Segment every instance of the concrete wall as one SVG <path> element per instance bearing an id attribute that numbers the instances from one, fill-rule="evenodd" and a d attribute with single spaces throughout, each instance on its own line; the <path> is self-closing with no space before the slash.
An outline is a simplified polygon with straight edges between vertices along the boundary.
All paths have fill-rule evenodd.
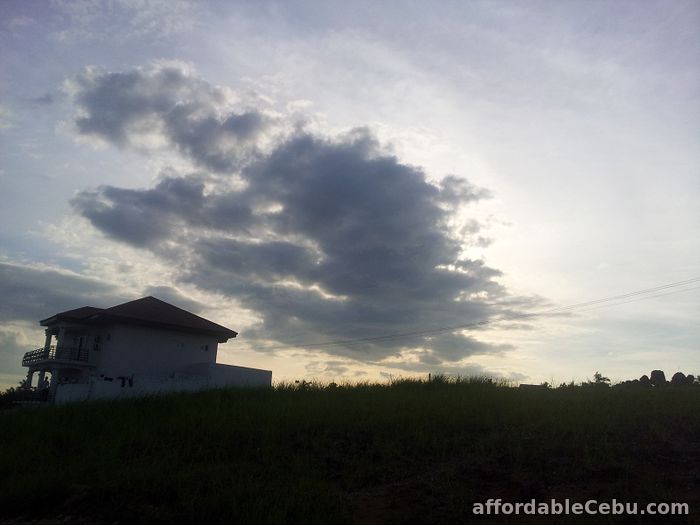
<path id="1" fill-rule="evenodd" d="M 134 379 L 131 384 L 125 381 L 123 385 L 121 380 L 106 381 L 100 378 L 92 378 L 89 383 L 75 384 L 58 384 L 53 403 L 62 404 L 80 401 L 102 399 L 111 399 L 166 394 L 172 392 L 203 390 L 207 388 L 206 378 L 200 377 L 185 378 L 181 377 L 171 378 L 163 378 L 142 376 Z"/>
<path id="2" fill-rule="evenodd" d="M 210 388 L 229 387 L 270 387 L 272 379 L 272 371 L 214 363 L 207 364 L 190 365 L 180 369 L 183 374 L 207 378 L 207 383 Z"/>
<path id="3" fill-rule="evenodd" d="M 72 402 L 83 401 L 88 399 L 90 385 L 85 383 L 78 384 L 61 384 L 57 385 L 54 397 L 54 403 L 59 404 L 64 404 Z"/>
<path id="4" fill-rule="evenodd" d="M 218 387 L 271 387 L 272 381 L 272 372 L 268 370 L 256 369 L 252 368 L 221 364 L 214 364 L 210 366 L 209 379 L 210 385 Z"/>
<path id="5" fill-rule="evenodd" d="M 199 363 L 216 363 L 218 342 L 215 336 L 191 334 L 153 328 L 117 324 L 102 329 L 99 334 L 101 342 L 100 349 L 91 361 L 98 365 L 94 373 L 114 377 L 138 374 L 155 375 L 170 375 L 184 366 Z"/>
<path id="6" fill-rule="evenodd" d="M 171 392 L 204 390 L 214 388 L 237 387 L 271 387 L 271 371 L 211 363 L 203 363 L 196 365 L 188 365 L 170 376 L 138 374 L 122 379 L 115 377 L 110 381 L 98 376 L 91 377 L 88 383 L 57 385 L 54 401 L 57 405 L 91 399 L 108 399 L 165 394 Z"/>

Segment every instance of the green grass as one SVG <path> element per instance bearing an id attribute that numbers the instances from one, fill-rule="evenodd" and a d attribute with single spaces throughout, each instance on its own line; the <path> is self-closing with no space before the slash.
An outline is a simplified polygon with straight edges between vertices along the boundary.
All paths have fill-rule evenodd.
<path id="1" fill-rule="evenodd" d="M 268 390 L 222 390 L 134 400 L 94 402 L 57 407 L 11 409 L 0 412 L 0 516 L 9 519 L 66 516 L 79 523 L 436 523 L 473 521 L 472 504 L 492 497 L 512 502 L 557 498 L 690 503 L 691 516 L 672 523 L 692 523 L 693 510 L 700 513 L 700 388 L 601 388 L 593 387 L 523 390 L 481 380 L 438 381 L 399 381 L 389 385 L 365 384 L 333 388 L 281 386 Z M 482 523 L 526 523 L 525 518 L 488 517 Z M 592 523 L 571 518 L 558 523 Z"/>

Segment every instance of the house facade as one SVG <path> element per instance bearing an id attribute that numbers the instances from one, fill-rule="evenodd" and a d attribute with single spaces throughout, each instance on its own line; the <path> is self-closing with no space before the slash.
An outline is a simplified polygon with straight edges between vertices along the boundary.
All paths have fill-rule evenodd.
<path id="1" fill-rule="evenodd" d="M 44 400 L 59 403 L 89 399 L 147 395 L 162 392 L 241 386 L 262 387 L 271 385 L 271 371 L 216 363 L 218 345 L 236 337 L 236 332 L 153 297 L 145 297 L 106 309 L 88 306 L 56 314 L 39 322 L 46 328 L 44 347 L 25 353 L 22 363 L 28 370 L 25 388 L 40 393 Z"/>

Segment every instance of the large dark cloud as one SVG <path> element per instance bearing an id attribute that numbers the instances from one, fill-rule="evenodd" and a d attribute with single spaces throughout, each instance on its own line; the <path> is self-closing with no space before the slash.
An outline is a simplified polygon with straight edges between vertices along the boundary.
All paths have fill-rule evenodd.
<path id="1" fill-rule="evenodd" d="M 292 344 L 300 341 L 354 338 L 469 323 L 506 315 L 527 302 L 510 296 L 494 279 L 501 273 L 464 253 L 464 247 L 479 240 L 479 226 L 473 219 L 457 236 L 449 225 L 458 209 L 489 194 L 458 176 L 447 176 L 439 186 L 428 181 L 423 171 L 385 153 L 369 131 L 361 129 L 340 137 L 322 137 L 299 131 L 288 134 L 263 154 L 255 146 L 255 138 L 265 118 L 253 112 L 212 117 L 218 104 L 215 87 L 167 67 L 157 67 L 124 73 L 90 73 L 88 81 L 81 81 L 75 96 L 82 112 L 76 123 L 82 133 L 97 134 L 121 146 L 132 143 L 140 122 L 158 122 L 165 141 L 199 167 L 219 173 L 205 184 L 202 175 L 178 176 L 169 172 L 152 189 L 128 190 L 107 186 L 79 193 L 72 202 L 75 209 L 108 236 L 177 261 L 181 269 L 180 279 L 210 291 L 228 295 L 261 315 L 262 324 L 244 336 Z M 415 348 L 425 364 L 454 362 L 468 355 L 501 352 L 507 347 L 488 344 L 460 333 L 334 346 L 327 351 L 376 361 L 407 348 Z M 223 145 L 213 156 L 209 141 L 218 142 Z"/>
<path id="2" fill-rule="evenodd" d="M 39 268 L 0 262 L 0 323 L 19 323 L 39 326 L 38 322 L 59 312 L 84 306 L 109 307 L 134 299 L 132 295 L 126 293 L 115 284 L 50 268 Z M 165 285 L 153 285 L 141 290 L 141 295 L 153 295 L 182 306 L 194 312 L 202 312 L 204 305 L 185 296 L 175 288 Z"/>
<path id="3" fill-rule="evenodd" d="M 0 322 L 17 321 L 35 323 L 58 312 L 87 305 L 99 307 L 108 307 L 127 300 L 119 292 L 115 286 L 93 279 L 48 269 L 33 268 L 12 264 L 0 263 Z"/>
<path id="4" fill-rule="evenodd" d="M 166 64 L 119 73 L 108 73 L 92 68 L 75 78 L 71 84 L 75 102 L 81 113 L 74 121 L 79 134 L 98 137 L 121 147 L 131 146 L 143 148 L 147 140 L 157 137 L 186 155 L 195 159 L 205 167 L 216 172 L 227 172 L 255 153 L 256 142 L 271 120 L 259 111 L 242 108 L 230 109 L 233 102 L 227 91 L 193 77 L 181 65 Z"/>
<path id="5" fill-rule="evenodd" d="M 192 222 L 200 214 L 204 199 L 202 183 L 195 180 L 167 178 L 151 190 L 143 191 L 104 187 L 92 192 L 82 192 L 74 198 L 73 205 L 97 227 L 113 237 L 138 246 L 145 246 L 167 237 L 169 233 L 180 221 L 179 217 L 184 214 L 189 216 Z"/>

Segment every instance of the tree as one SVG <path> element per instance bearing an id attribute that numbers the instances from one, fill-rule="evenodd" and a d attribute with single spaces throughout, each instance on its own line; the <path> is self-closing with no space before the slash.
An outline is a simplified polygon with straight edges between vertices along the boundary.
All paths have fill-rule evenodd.
<path id="1" fill-rule="evenodd" d="M 604 386 L 609 386 L 610 382 L 610 378 L 603 376 L 598 370 L 594 375 L 594 383 L 595 385 Z"/>

